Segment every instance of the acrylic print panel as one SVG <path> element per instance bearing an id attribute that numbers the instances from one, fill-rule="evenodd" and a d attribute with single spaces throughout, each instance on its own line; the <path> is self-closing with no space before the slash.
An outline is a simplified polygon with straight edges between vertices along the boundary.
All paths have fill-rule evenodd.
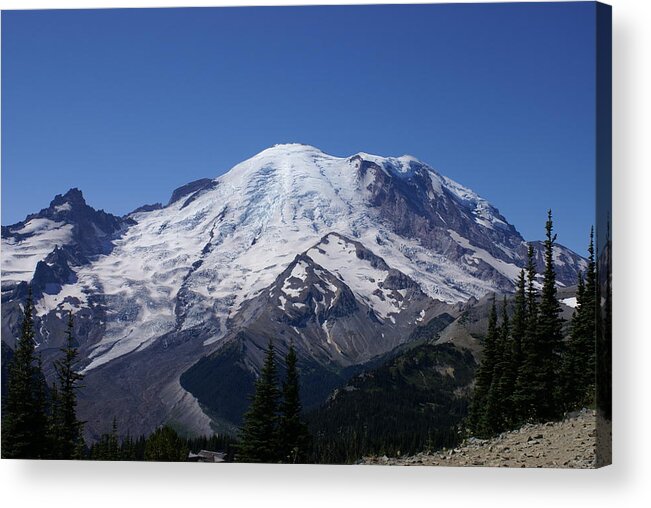
<path id="1" fill-rule="evenodd" d="M 2 454 L 3 458 L 592 468 L 610 463 L 611 404 L 610 7 L 585 2 L 302 7 L 3 11 L 2 218 Z"/>

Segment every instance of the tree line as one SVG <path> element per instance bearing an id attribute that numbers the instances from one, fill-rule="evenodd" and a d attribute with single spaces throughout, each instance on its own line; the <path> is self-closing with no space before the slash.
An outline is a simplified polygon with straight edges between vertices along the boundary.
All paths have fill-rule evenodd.
<path id="1" fill-rule="evenodd" d="M 553 252 L 557 237 L 554 233 L 551 209 L 545 225 L 546 237 L 544 244 L 544 268 L 542 288 L 537 287 L 533 247 L 529 245 L 527 267 L 521 270 L 517 282 L 511 317 L 509 318 L 509 303 L 505 296 L 498 316 L 497 304 L 494 294 L 490 311 L 482 361 L 477 372 L 475 387 L 467 422 L 469 432 L 478 437 L 488 437 L 519 426 L 527 422 L 541 422 L 558 419 L 566 412 L 595 404 L 595 357 L 597 298 L 596 270 L 594 252 L 594 235 L 591 229 L 588 251 L 588 263 L 585 272 L 578 274 L 576 304 L 569 328 L 569 336 L 564 338 L 560 304 L 558 300 Z"/>
<path id="2" fill-rule="evenodd" d="M 86 458 L 91 460 L 126 461 L 151 461 L 180 462 L 188 460 L 190 452 L 196 453 L 202 450 L 224 452 L 226 462 L 233 461 L 236 443 L 235 439 L 226 435 L 216 435 L 185 438 L 181 436 L 169 425 L 163 425 L 148 436 L 142 435 L 136 438 L 128 435 L 120 439 L 117 422 L 115 418 L 110 432 L 101 435 L 97 442 L 93 443 L 88 450 Z"/>

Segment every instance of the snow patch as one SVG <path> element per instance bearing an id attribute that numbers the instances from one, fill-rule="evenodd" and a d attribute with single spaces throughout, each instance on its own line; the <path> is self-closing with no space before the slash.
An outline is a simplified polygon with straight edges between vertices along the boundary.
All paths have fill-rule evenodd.
<path id="1" fill-rule="evenodd" d="M 2 281 L 15 283 L 31 280 L 37 264 L 46 257 L 58 246 L 62 246 L 71 242 L 73 226 L 63 222 L 59 222 L 44 218 L 34 218 L 27 222 L 19 229 L 11 231 L 25 236 L 25 238 L 17 240 L 13 237 L 2 238 Z"/>
<path id="2" fill-rule="evenodd" d="M 577 298 L 575 297 L 571 297 L 569 298 L 561 299 L 560 302 L 565 305 L 572 308 L 576 308 L 578 305 Z"/>
<path id="3" fill-rule="evenodd" d="M 472 251 L 471 257 L 475 259 L 480 259 L 514 282 L 522 269 L 514 264 L 505 262 L 494 257 L 486 251 L 480 248 L 474 246 L 465 238 L 461 236 L 455 231 L 450 229 L 448 231 L 453 240 L 466 249 Z"/>

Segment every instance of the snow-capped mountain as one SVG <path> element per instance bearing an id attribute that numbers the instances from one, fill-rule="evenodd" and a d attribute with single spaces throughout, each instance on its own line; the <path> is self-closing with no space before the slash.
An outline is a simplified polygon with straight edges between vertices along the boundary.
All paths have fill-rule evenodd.
<path id="1" fill-rule="evenodd" d="M 268 338 L 283 337 L 284 342 L 292 341 L 300 352 L 323 363 L 333 363 L 344 366 L 361 364 L 404 343 L 416 326 L 446 311 L 452 312 L 453 307 L 426 295 L 415 281 L 401 272 L 392 268 L 360 243 L 336 233 L 329 233 L 314 246 L 297 256 L 272 284 L 243 304 L 240 311 L 229 324 L 229 328 L 247 336 L 258 340 L 258 350 L 265 349 Z"/>
<path id="2" fill-rule="evenodd" d="M 199 180 L 175 190 L 167 205 L 146 205 L 122 219 L 88 207 L 77 189 L 55 198 L 50 207 L 15 225 L 2 228 L 3 341 L 17 334 L 20 300 L 25 297 L 27 281 L 42 289 L 35 291 L 41 349 L 55 348 L 63 310 L 76 313 L 76 334 L 79 340 L 89 397 L 109 405 L 123 381 L 122 394 L 132 408 L 143 402 L 140 390 L 160 393 L 146 404 L 156 416 L 145 416 L 146 425 L 155 425 L 176 411 L 206 423 L 195 400 L 179 386 L 178 377 L 200 359 L 245 336 L 250 343 L 242 361 L 254 373 L 267 340 L 294 341 L 304 358 L 344 369 L 383 354 L 407 340 L 414 328 L 443 312 L 454 313 L 455 304 L 494 291 L 510 291 L 526 255 L 526 244 L 518 232 L 489 202 L 412 157 L 387 158 L 361 153 L 348 157 L 333 157 L 307 145 L 276 145 L 243 162 L 219 178 Z M 586 261 L 559 245 L 557 252 L 560 283 L 573 284 Z M 110 371 L 114 377 L 113 387 L 101 382 Z"/>
<path id="3" fill-rule="evenodd" d="M 64 264 L 80 265 L 88 263 L 90 259 L 101 254 L 108 254 L 112 248 L 115 237 L 121 230 L 132 223 L 129 219 L 123 219 L 100 210 L 98 211 L 87 205 L 80 190 L 73 188 L 64 195 L 57 195 L 47 208 L 29 216 L 23 221 L 11 226 L 2 226 L 2 292 L 10 290 L 20 283 L 32 281 L 39 262 L 45 262 L 48 266 L 66 271 Z M 68 279 L 60 282 L 66 284 Z M 53 256 L 49 261 L 47 256 Z"/>

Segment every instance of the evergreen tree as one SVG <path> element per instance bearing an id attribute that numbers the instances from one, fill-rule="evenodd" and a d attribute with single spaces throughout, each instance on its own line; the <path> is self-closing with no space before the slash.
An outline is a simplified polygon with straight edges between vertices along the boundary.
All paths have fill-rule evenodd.
<path id="1" fill-rule="evenodd" d="M 21 334 L 16 344 L 14 355 L 9 366 L 8 386 L 2 424 L 2 458 L 46 458 L 48 453 L 45 446 L 47 434 L 46 393 L 45 381 L 40 366 L 40 359 L 36 359 L 35 350 L 33 315 L 33 300 L 30 288 L 23 310 L 23 320 L 21 328 Z"/>
<path id="2" fill-rule="evenodd" d="M 582 387 L 583 397 L 582 404 L 587 405 L 593 403 L 596 397 L 596 354 L 597 308 L 598 304 L 597 295 L 597 279 L 594 244 L 594 228 L 591 228 L 590 235 L 590 240 L 588 250 L 588 264 L 585 277 L 585 288 L 582 305 L 583 323 L 583 332 L 582 339 L 579 345 L 579 352 L 580 356 L 584 362 L 581 371 L 580 383 Z"/>
<path id="3" fill-rule="evenodd" d="M 36 357 L 36 364 L 34 376 L 36 386 L 35 403 L 34 424 L 34 449 L 39 451 L 39 458 L 47 458 L 50 454 L 48 436 L 48 413 L 50 412 L 49 403 L 49 388 L 43 374 L 41 354 Z"/>
<path id="4" fill-rule="evenodd" d="M 596 270 L 594 255 L 594 233 L 591 229 L 588 250 L 588 264 L 585 274 L 585 279 L 580 275 L 577 287 L 577 304 L 572 318 L 569 337 L 566 343 L 566 349 L 563 356 L 562 371 L 562 388 L 561 397 L 566 411 L 593 404 L 595 400 L 595 388 L 596 364 L 595 360 L 596 340 L 597 301 Z"/>
<path id="5" fill-rule="evenodd" d="M 292 343 L 286 356 L 286 378 L 283 384 L 282 394 L 283 398 L 280 406 L 279 439 L 282 462 L 297 463 L 305 460 L 309 444 L 309 434 L 306 425 L 302 419 L 302 405 L 300 399 L 299 374 L 297 368 L 297 356 Z"/>
<path id="6" fill-rule="evenodd" d="M 510 392 L 506 417 L 509 425 L 514 426 L 518 424 L 520 420 L 519 404 L 516 391 L 519 373 L 523 363 L 523 343 L 525 340 L 527 329 L 527 309 L 526 280 L 525 271 L 521 269 L 516 285 L 516 292 L 515 296 L 513 317 L 511 323 L 511 347 L 510 354 L 511 358 L 505 378 L 505 382 L 510 385 Z"/>
<path id="7" fill-rule="evenodd" d="M 497 433 L 504 431 L 510 427 L 512 420 L 512 398 L 514 386 L 512 381 L 513 375 L 514 357 L 513 352 L 514 348 L 508 313 L 507 297 L 505 296 L 503 300 L 502 309 L 502 322 L 500 326 L 499 359 L 494 374 L 494 379 L 496 403 L 496 424 L 494 430 Z"/>
<path id="8" fill-rule="evenodd" d="M 62 458 L 62 452 L 60 447 L 61 441 L 60 437 L 62 433 L 61 430 L 61 413 L 60 398 L 56 384 L 53 385 L 50 389 L 50 409 L 48 417 L 47 434 L 48 452 L 47 459 L 58 459 Z"/>
<path id="9" fill-rule="evenodd" d="M 596 386 L 597 409 L 606 420 L 612 420 L 612 285 L 612 246 L 609 219 L 607 227 L 606 241 L 600 251 L 597 265 L 596 288 L 596 342 L 597 360 L 595 361 L 596 367 Z"/>
<path id="10" fill-rule="evenodd" d="M 537 273 L 535 265 L 533 245 L 529 244 L 528 249 L 528 257 L 526 270 L 527 274 L 527 280 L 524 333 L 521 343 L 521 362 L 519 367 L 513 399 L 515 419 L 515 423 L 521 423 L 535 418 L 535 393 L 532 387 L 536 369 L 538 368 L 538 355 L 536 347 L 537 341 L 538 307 L 538 294 L 535 281 Z"/>
<path id="11" fill-rule="evenodd" d="M 588 264 L 585 274 L 585 279 L 580 273 L 577 285 L 577 304 L 573 314 L 570 329 L 570 333 L 563 356 L 561 377 L 562 383 L 560 396 L 565 410 L 570 410 L 593 404 L 595 400 L 595 386 L 596 364 L 595 366 L 597 302 L 596 271 L 594 255 L 594 234 L 591 228 L 588 250 Z"/>
<path id="12" fill-rule="evenodd" d="M 498 358 L 498 344 L 499 338 L 497 324 L 497 312 L 495 298 L 493 294 L 489 317 L 487 334 L 484 342 L 483 355 L 482 359 L 477 371 L 476 381 L 469 414 L 469 424 L 471 432 L 475 435 L 480 437 L 487 436 L 492 434 L 491 428 L 490 415 L 487 415 L 487 407 L 490 390 L 493 379 L 493 375 Z"/>
<path id="13" fill-rule="evenodd" d="M 147 438 L 145 444 L 144 459 L 148 461 L 180 462 L 187 460 L 189 451 L 184 440 L 180 438 L 174 429 L 166 425 L 157 430 Z"/>
<path id="14" fill-rule="evenodd" d="M 57 402 L 56 409 L 52 414 L 59 420 L 55 424 L 57 431 L 57 458 L 66 459 L 72 459 L 78 450 L 83 423 L 78 420 L 76 415 L 77 397 L 77 391 L 83 376 L 74 370 L 78 354 L 73 334 L 74 326 L 72 313 L 70 311 L 68 320 L 66 344 L 61 350 L 64 356 L 55 362 L 55 367 L 59 388 L 57 395 Z"/>
<path id="15" fill-rule="evenodd" d="M 558 369 L 562 339 L 562 321 L 560 317 L 561 309 L 557 297 L 556 278 L 553 257 L 553 250 L 556 239 L 553 229 L 552 215 L 550 209 L 546 226 L 546 238 L 544 244 L 544 253 L 545 269 L 541 294 L 537 324 L 537 329 L 534 338 L 529 367 L 531 375 L 529 387 L 534 402 L 533 406 L 534 418 L 539 421 L 546 421 L 559 417 L 562 412 L 562 406 L 559 402 L 558 377 L 559 373 Z"/>
<path id="16" fill-rule="evenodd" d="M 121 460 L 120 445 L 118 437 L 117 420 L 115 416 L 112 422 L 111 431 L 108 437 L 107 441 L 106 460 L 116 461 Z M 158 460 L 156 459 L 150 459 L 153 460 Z"/>
<path id="17" fill-rule="evenodd" d="M 276 382 L 276 376 L 275 353 L 273 344 L 270 340 L 260 375 L 255 384 L 255 390 L 250 407 L 244 416 L 244 423 L 241 433 L 241 442 L 239 447 L 238 460 L 242 462 L 261 462 L 270 463 L 277 462 L 282 458 L 278 450 L 278 406 L 279 392 Z"/>

